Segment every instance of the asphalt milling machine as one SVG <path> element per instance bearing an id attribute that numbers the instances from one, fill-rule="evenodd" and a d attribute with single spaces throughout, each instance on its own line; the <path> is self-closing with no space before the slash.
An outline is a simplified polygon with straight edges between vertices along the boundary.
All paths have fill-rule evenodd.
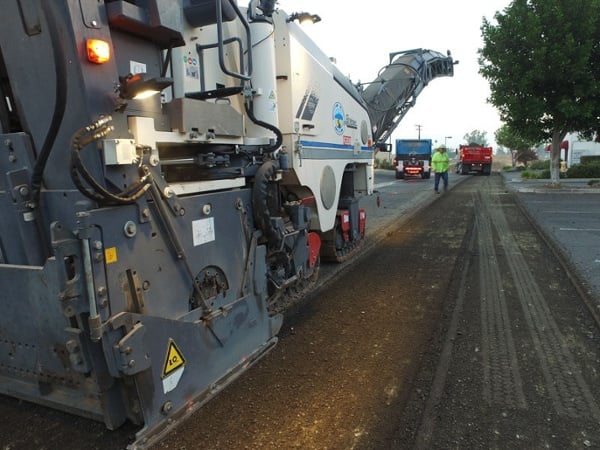
<path id="1" fill-rule="evenodd" d="M 229 0 L 32 1 L 6 0 L 0 24 L 0 393 L 104 422 L 112 430 L 129 420 L 141 426 L 129 448 L 147 447 L 216 394 L 275 345 L 283 317 L 276 304 L 292 290 L 306 289 L 317 277 L 321 258 L 344 262 L 362 248 L 367 218 L 357 199 L 372 192 L 374 151 L 387 149 L 386 140 L 429 80 L 454 74 L 452 56 L 422 49 L 394 53 L 373 82 L 355 86 L 273 1 L 251 1 L 246 9 Z"/>

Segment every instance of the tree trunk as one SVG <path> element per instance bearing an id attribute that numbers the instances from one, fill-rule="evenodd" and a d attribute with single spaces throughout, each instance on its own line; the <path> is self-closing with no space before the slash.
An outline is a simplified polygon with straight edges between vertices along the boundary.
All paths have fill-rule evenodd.
<path id="1" fill-rule="evenodd" d="M 556 185 L 560 184 L 560 154 L 561 150 L 560 146 L 567 133 L 563 131 L 554 131 L 552 136 L 551 153 L 550 176 L 552 185 Z"/>

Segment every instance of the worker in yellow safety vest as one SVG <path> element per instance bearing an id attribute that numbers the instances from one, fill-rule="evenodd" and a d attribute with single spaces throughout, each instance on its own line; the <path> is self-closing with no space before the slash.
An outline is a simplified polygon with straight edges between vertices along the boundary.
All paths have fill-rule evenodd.
<path id="1" fill-rule="evenodd" d="M 443 188 L 445 192 L 448 188 L 448 180 L 449 158 L 446 152 L 446 147 L 439 147 L 434 154 L 432 158 L 432 169 L 435 173 L 434 178 L 434 188 L 436 193 L 439 193 L 439 188 L 438 190 L 440 179 L 444 180 L 443 181 Z"/>

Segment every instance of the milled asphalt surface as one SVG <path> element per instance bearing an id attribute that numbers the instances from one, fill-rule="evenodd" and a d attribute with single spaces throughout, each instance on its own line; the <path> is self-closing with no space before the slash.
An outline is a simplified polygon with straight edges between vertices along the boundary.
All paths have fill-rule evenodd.
<path id="1" fill-rule="evenodd" d="M 561 179 L 560 188 L 549 187 L 549 180 L 530 180 L 521 178 L 521 172 L 501 172 L 506 188 L 517 194 L 522 208 L 562 258 L 564 263 L 568 264 L 586 296 L 596 303 L 596 319 L 600 321 L 600 187 L 589 187 L 589 179 Z M 376 242 L 389 226 L 394 226 L 394 220 L 389 221 L 391 216 L 403 217 L 429 205 L 436 198 L 432 191 L 421 191 L 413 193 L 407 193 L 398 205 L 393 206 L 393 212 L 388 209 L 369 205 L 376 200 L 365 198 L 369 224 L 367 243 Z M 381 181 L 386 171 L 377 170 L 375 190 L 388 186 L 389 182 Z M 469 177 L 457 175 L 450 173 L 450 190 Z"/>
<path id="2" fill-rule="evenodd" d="M 600 326 L 600 187 L 589 187 L 589 179 L 561 179 L 561 188 L 549 188 L 549 180 L 530 180 L 521 178 L 521 172 L 513 172 L 501 171 L 507 189 L 517 194 L 521 207 L 569 269 L 569 275 L 580 289 L 580 295 L 586 296 L 596 320 Z M 386 230 L 423 208 L 427 208 L 435 200 L 435 195 L 430 189 L 411 192 L 390 192 L 389 187 L 406 181 L 392 180 L 391 171 L 376 170 L 374 195 L 361 200 L 361 204 L 367 211 L 368 222 L 367 233 L 367 246 L 374 245 L 386 234 Z M 344 267 L 332 265 L 321 269 L 320 280 L 325 283 L 332 278 Z M 471 176 L 463 176 L 450 173 L 450 190 Z M 377 197 L 381 197 L 380 205 L 376 207 Z"/>
<path id="3" fill-rule="evenodd" d="M 453 204 L 465 215 L 473 218 L 472 226 L 465 228 L 465 240 L 457 253 L 463 258 L 454 265 L 453 283 L 445 287 L 444 311 L 438 323 L 440 331 L 426 350 L 412 389 L 414 393 L 403 413 L 398 442 L 405 445 L 388 448 L 441 449 L 567 449 L 599 448 L 600 386 L 597 369 L 600 362 L 598 324 L 594 322 L 579 293 L 579 287 L 569 279 L 571 259 L 554 256 L 564 252 L 550 233 L 545 240 L 539 224 L 527 207 L 533 205 L 543 220 L 561 215 L 576 216 L 573 228 L 580 228 L 582 214 L 575 214 L 591 208 L 596 196 L 575 194 L 567 205 L 556 202 L 557 191 L 520 192 L 508 187 L 501 176 L 496 173 L 489 177 L 470 177 L 433 205 L 445 214 L 446 221 L 433 221 L 440 230 L 458 228 L 454 212 L 444 207 Z M 414 443 L 406 435 L 412 424 L 410 417 L 422 417 Z"/>

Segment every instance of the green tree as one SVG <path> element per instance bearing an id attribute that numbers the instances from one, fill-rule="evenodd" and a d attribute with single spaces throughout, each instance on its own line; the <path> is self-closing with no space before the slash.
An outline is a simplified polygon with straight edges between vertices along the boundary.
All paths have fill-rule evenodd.
<path id="1" fill-rule="evenodd" d="M 513 167 L 515 167 L 517 161 L 525 163 L 530 160 L 537 159 L 537 155 L 534 159 L 531 156 L 531 148 L 537 144 L 537 142 L 521 137 L 516 130 L 515 130 L 506 124 L 495 132 L 495 139 L 498 144 L 508 148 L 511 150 Z"/>
<path id="2" fill-rule="evenodd" d="M 466 133 L 463 137 L 467 145 L 472 144 L 476 144 L 482 146 L 488 146 L 487 132 L 478 130 L 474 130 L 469 133 Z"/>
<path id="3" fill-rule="evenodd" d="M 600 114 L 600 0 L 514 0 L 509 6 L 494 16 L 497 23 L 493 24 L 484 18 L 481 28 L 484 45 L 479 51 L 480 73 L 489 81 L 491 93 L 490 102 L 498 108 L 502 121 L 524 139 L 537 142 L 551 142 L 551 179 L 553 183 L 559 183 L 560 145 L 568 132 L 591 133 L 598 130 Z"/>

